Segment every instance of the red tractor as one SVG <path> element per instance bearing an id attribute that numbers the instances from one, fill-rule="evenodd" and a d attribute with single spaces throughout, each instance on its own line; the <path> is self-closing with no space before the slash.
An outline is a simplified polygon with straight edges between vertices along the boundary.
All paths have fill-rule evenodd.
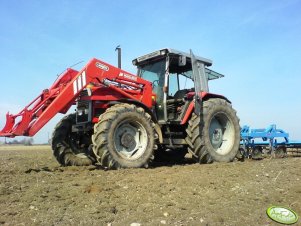
<path id="1" fill-rule="evenodd" d="M 58 113 L 66 113 L 72 105 L 76 105 L 76 113 L 67 115 L 56 125 L 52 137 L 53 155 L 62 166 L 99 164 L 108 169 L 146 167 L 155 158 L 183 158 L 187 152 L 191 153 L 194 160 L 201 163 L 209 163 L 213 161 L 229 162 L 234 159 L 239 149 L 240 137 L 239 120 L 228 99 L 220 95 L 210 93 L 208 87 L 208 80 L 220 78 L 224 76 L 207 68 L 212 65 L 212 61 L 207 59 L 171 49 L 162 49 L 132 60 L 137 67 L 139 72 L 135 75 L 96 59 L 92 59 L 82 70 L 78 71 L 69 68 L 58 78 L 50 88 L 45 90 L 18 114 L 14 115 L 7 113 L 6 123 L 0 134 L 5 137 L 26 136 L 33 136 L 52 118 Z"/>

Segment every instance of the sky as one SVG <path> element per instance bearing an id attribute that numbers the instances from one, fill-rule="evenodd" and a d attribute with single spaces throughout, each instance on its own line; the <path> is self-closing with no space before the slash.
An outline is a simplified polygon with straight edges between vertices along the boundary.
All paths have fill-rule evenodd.
<path id="1" fill-rule="evenodd" d="M 211 92 L 221 94 L 230 99 L 239 116 L 241 126 L 248 124 L 253 128 L 264 128 L 272 124 L 290 133 L 290 139 L 301 139 L 301 125 L 300 121 L 301 111 L 301 71 L 300 67 L 301 53 L 301 0 L 255 0 L 251 1 L 237 0 L 213 0 L 209 1 L 197 0 L 157 0 L 147 1 L 129 0 L 125 1 L 119 0 L 44 0 L 0 0 L 0 80 L 0 127 L 4 126 L 6 112 L 17 113 L 45 89 L 50 87 L 58 75 L 68 67 L 82 61 L 86 62 L 94 57 L 117 66 L 116 45 L 122 45 L 122 68 L 132 73 L 137 73 L 132 63 L 132 59 L 158 49 L 168 47 L 188 52 L 191 48 L 194 54 L 211 59 L 213 63 L 212 69 L 225 75 L 222 79 L 211 81 L 209 85 Z M 44 143 L 51 136 L 54 126 L 63 115 L 59 114 L 38 132 L 33 138 L 36 143 Z M 74 69 L 80 69 L 85 63 L 80 63 Z"/>

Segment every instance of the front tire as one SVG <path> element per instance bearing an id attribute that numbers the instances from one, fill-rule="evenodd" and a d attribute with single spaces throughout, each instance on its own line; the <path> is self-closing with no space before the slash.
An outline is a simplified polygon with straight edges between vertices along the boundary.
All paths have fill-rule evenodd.
<path id="1" fill-rule="evenodd" d="M 87 166 L 92 165 L 95 161 L 92 156 L 88 154 L 88 147 L 79 147 L 78 142 L 79 137 L 74 133 L 72 133 L 72 125 L 76 123 L 76 114 L 70 114 L 61 119 L 56 126 L 52 135 L 52 146 L 53 154 L 57 161 L 63 166 Z M 84 146 L 89 146 L 87 145 L 81 145 Z"/>
<path id="2" fill-rule="evenodd" d="M 117 104 L 105 110 L 107 111 L 99 116 L 99 122 L 94 127 L 94 133 L 92 137 L 93 147 L 94 154 L 95 154 L 99 163 L 104 167 L 109 169 L 128 168 L 133 168 L 148 167 L 149 162 L 153 159 L 154 139 L 154 125 L 149 114 L 145 112 L 143 108 L 128 104 Z"/>
<path id="3" fill-rule="evenodd" d="M 193 113 L 186 130 L 187 134 L 186 142 L 188 143 L 188 150 L 193 156 L 195 160 L 201 163 L 210 163 L 214 161 L 221 162 L 228 162 L 233 161 L 239 150 L 240 140 L 240 133 L 239 120 L 234 109 L 232 107 L 226 100 L 218 98 L 210 99 L 203 102 L 203 106 L 202 113 L 200 117 Z"/>

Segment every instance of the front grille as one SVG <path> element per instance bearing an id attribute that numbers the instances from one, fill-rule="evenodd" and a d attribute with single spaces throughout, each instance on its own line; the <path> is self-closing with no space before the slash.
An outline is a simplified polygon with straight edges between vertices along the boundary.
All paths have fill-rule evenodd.
<path id="1" fill-rule="evenodd" d="M 91 101 L 87 100 L 83 100 L 79 99 L 77 102 L 77 106 L 76 119 L 77 123 L 85 123 L 90 121 L 91 109 Z M 86 90 L 83 90 L 80 95 L 80 97 L 87 96 L 88 96 L 88 94 Z"/>

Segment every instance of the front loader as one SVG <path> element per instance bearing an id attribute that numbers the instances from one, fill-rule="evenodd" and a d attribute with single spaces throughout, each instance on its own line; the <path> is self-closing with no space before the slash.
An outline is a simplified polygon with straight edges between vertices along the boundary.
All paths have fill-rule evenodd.
<path id="1" fill-rule="evenodd" d="M 54 83 L 50 88 L 45 90 L 19 113 L 14 115 L 7 113 L 6 123 L 0 134 L 5 137 L 26 136 L 33 136 L 52 118 L 58 113 L 66 113 L 72 105 L 76 105 L 76 112 L 65 116 L 55 127 L 52 137 L 52 147 L 54 156 L 62 166 L 99 164 L 108 169 L 146 167 L 154 160 L 166 160 L 174 158 L 184 158 L 187 152 L 191 153 L 195 161 L 202 163 L 209 163 L 213 161 L 219 161 L 228 162 L 234 159 L 239 149 L 240 139 L 240 130 L 238 117 L 229 100 L 221 95 L 214 94 L 209 92 L 208 81 L 224 76 L 207 68 L 212 65 L 212 61 L 201 57 L 194 56 L 192 52 L 188 53 L 166 48 L 144 55 L 133 60 L 133 64 L 138 68 L 137 75 L 132 74 L 97 59 L 92 59 L 82 70 L 67 69 Z"/>

